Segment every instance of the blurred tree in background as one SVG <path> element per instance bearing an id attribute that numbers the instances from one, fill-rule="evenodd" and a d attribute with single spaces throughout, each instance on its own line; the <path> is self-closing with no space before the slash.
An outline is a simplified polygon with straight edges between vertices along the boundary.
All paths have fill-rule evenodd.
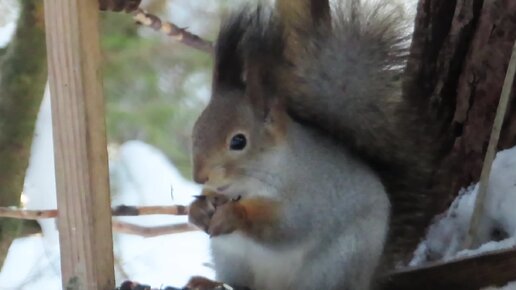
<path id="1" fill-rule="evenodd" d="M 4 1 L 1 10 L 6 19 L 12 18 L 1 25 L 5 26 L 9 22 L 14 25 L 14 21 L 18 18 L 18 23 L 11 42 L 4 48 L 0 49 L 0 191 L 0 206 L 18 206 L 20 202 L 20 196 L 22 191 L 25 173 L 28 164 L 36 117 L 43 95 L 46 77 L 46 59 L 43 14 L 43 2 L 39 0 L 25 0 L 20 2 L 20 10 L 14 1 Z M 34 230 L 34 222 L 0 218 L 0 265 L 2 264 L 11 243 L 17 236 Z M 19 11 L 20 16 L 16 17 Z"/>
<path id="2" fill-rule="evenodd" d="M 211 78 L 211 57 L 207 54 L 185 46 L 164 35 L 144 27 L 139 28 L 128 14 L 103 13 L 102 44 L 106 62 L 104 74 L 104 81 L 107 111 L 107 125 L 109 142 L 119 144 L 132 139 L 139 139 L 158 147 L 165 153 L 185 176 L 190 177 L 189 144 L 189 137 L 193 123 L 209 98 Z M 229 2 L 211 3 L 180 1 L 155 0 L 145 3 L 144 8 L 166 20 L 170 20 L 181 26 L 194 25 L 189 30 L 207 39 L 211 39 L 215 37 L 221 10 Z"/>

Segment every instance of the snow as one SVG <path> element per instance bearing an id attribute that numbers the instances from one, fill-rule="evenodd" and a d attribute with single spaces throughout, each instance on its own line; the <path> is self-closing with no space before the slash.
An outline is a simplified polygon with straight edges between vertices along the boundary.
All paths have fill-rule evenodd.
<path id="1" fill-rule="evenodd" d="M 493 287 L 484 288 L 483 290 L 516 290 L 516 282 L 512 282 L 510 283 L 509 283 L 503 287 L 499 288 Z"/>
<path id="2" fill-rule="evenodd" d="M 6 47 L 9 42 L 12 38 L 15 32 L 16 26 L 16 22 L 19 16 L 20 8 L 18 1 L 14 0 L 0 0 L 0 15 L 3 15 L 0 19 L 0 48 Z"/>
<path id="3" fill-rule="evenodd" d="M 0 289 L 55 289 L 60 289 L 61 285 L 60 274 L 59 251 L 58 243 L 47 243 L 40 234 L 29 237 L 16 239 L 13 243 L 10 248 L 0 275 Z"/>
<path id="4" fill-rule="evenodd" d="M 478 189 L 478 184 L 474 185 L 462 190 L 447 212 L 437 219 L 429 229 L 426 239 L 420 244 L 410 265 L 413 266 L 420 265 L 425 262 L 443 259 L 448 260 L 460 256 L 476 254 L 482 252 L 508 248 L 516 246 L 516 212 L 513 208 L 516 204 L 516 147 L 496 153 L 496 157 L 493 163 L 488 185 L 488 190 L 485 208 L 485 214 L 481 221 L 479 230 L 481 244 L 486 244 L 477 250 L 464 250 L 463 246 L 469 227 L 474 203 Z M 492 235 L 494 231 L 501 232 L 505 238 L 501 241 L 497 242 L 492 241 Z"/>
<path id="5" fill-rule="evenodd" d="M 483 244 L 479 247 L 475 249 L 465 249 L 458 251 L 453 258 L 463 258 L 473 256 L 482 253 L 511 248 L 516 246 L 516 239 L 513 237 L 498 241 L 490 241 Z M 448 258 L 444 260 L 451 260 Z"/>
<path id="6" fill-rule="evenodd" d="M 26 174 L 23 193 L 26 198 L 25 207 L 28 209 L 57 209 L 55 177 L 54 166 L 54 156 L 52 134 L 52 128 L 49 87 L 46 85 L 45 92 L 37 119 L 29 164 Z M 39 221 L 46 238 L 52 239 L 54 241 L 58 241 L 58 234 L 55 222 L 55 219 L 44 219 Z"/>
<path id="7" fill-rule="evenodd" d="M 426 238 L 418 247 L 409 266 L 418 266 L 430 261 L 449 260 L 503 249 L 516 248 L 516 212 L 513 208 L 516 204 L 516 147 L 509 149 L 498 152 L 493 163 L 488 185 L 487 198 L 485 204 L 485 214 L 482 218 L 479 226 L 480 244 L 473 249 L 464 249 L 463 245 L 468 231 L 476 195 L 479 187 L 478 183 L 462 190 L 450 207 L 447 212 L 440 216 L 429 229 Z M 516 282 L 500 289 L 516 290 Z M 495 231 L 501 240 L 493 241 Z"/>
<path id="8" fill-rule="evenodd" d="M 164 285 L 183 286 L 192 275 L 200 275 L 213 278 L 213 271 L 209 266 L 210 261 L 207 236 L 202 232 L 189 232 L 148 238 L 124 234 L 114 234 L 115 256 L 117 264 L 117 285 L 126 279 L 141 281 L 155 286 Z M 159 150 L 140 141 L 130 141 L 118 147 L 113 145 L 109 146 L 110 158 L 110 172 L 113 191 L 112 205 L 156 205 L 189 204 L 193 195 L 200 193 L 200 187 L 182 177 L 179 172 Z M 44 233 L 18 239 L 12 244 L 0 274 L 0 289 L 57 289 L 61 287 L 58 234 L 54 219 L 39 220 Z M 49 93 L 47 88 L 38 116 L 30 163 L 26 176 L 24 194 L 27 200 L 25 206 L 29 209 L 56 209 L 56 201 L 50 102 Z M 151 226 L 187 222 L 186 217 L 162 216 L 120 217 L 118 219 L 137 224 Z"/>

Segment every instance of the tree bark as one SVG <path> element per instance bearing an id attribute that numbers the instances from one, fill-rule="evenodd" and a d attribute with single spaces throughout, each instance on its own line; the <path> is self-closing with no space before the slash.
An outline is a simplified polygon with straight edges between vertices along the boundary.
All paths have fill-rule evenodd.
<path id="1" fill-rule="evenodd" d="M 12 41 L 5 51 L 0 64 L 0 165 L 0 206 L 18 206 L 22 191 L 25 173 L 28 163 L 35 122 L 43 94 L 46 77 L 46 59 L 42 0 L 25 0 L 21 2 L 21 13 L 15 35 Z M 0 265 L 2 264 L 9 246 L 20 230 L 24 222 L 5 219 L 0 219 Z"/>
<path id="2" fill-rule="evenodd" d="M 420 0 L 418 8 L 410 58 L 407 68 L 407 76 L 411 76 L 404 86 L 404 97 L 416 106 L 425 106 L 440 124 L 440 135 L 435 145 L 440 147 L 440 165 L 435 169 L 433 182 L 444 190 L 434 198 L 436 214 L 445 210 L 456 196 L 460 189 L 478 181 L 492 126 L 513 44 L 516 39 L 516 1 L 504 0 Z M 516 104 L 513 100 L 507 113 L 498 149 L 510 148 L 516 144 Z M 511 97 L 514 101 L 515 90 L 514 85 Z M 439 172 L 448 172 L 448 174 L 439 174 Z"/>

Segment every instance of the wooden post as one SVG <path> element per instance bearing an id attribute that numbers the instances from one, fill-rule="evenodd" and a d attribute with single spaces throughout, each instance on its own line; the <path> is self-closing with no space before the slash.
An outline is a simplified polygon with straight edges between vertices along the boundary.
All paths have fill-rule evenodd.
<path id="1" fill-rule="evenodd" d="M 115 288 L 112 242 L 111 217 L 103 94 L 100 70 L 101 60 L 99 38 L 99 8 L 98 0 L 45 0 L 46 33 L 52 106 L 58 209 L 58 224 L 60 235 L 62 277 L 64 289 L 111 290 Z"/>

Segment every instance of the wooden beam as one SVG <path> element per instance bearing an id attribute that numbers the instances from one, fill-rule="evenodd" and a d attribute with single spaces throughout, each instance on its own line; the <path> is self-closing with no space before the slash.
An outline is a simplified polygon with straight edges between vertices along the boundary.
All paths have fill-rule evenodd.
<path id="1" fill-rule="evenodd" d="M 110 290 L 115 288 L 110 198 L 105 127 L 104 102 L 100 70 L 101 60 L 99 37 L 99 0 L 45 0 L 46 33 L 52 108 L 57 195 L 59 213 L 58 220 L 60 239 L 63 288 L 84 290 L 89 289 Z"/>
<path id="2" fill-rule="evenodd" d="M 516 280 L 516 249 L 512 249 L 500 250 L 465 258 L 444 262 L 439 262 L 426 266 L 409 269 L 404 269 L 388 274 L 381 288 L 383 290 L 411 290 L 415 289 L 422 290 L 476 290 L 490 286 L 502 286 L 511 281 Z"/>

